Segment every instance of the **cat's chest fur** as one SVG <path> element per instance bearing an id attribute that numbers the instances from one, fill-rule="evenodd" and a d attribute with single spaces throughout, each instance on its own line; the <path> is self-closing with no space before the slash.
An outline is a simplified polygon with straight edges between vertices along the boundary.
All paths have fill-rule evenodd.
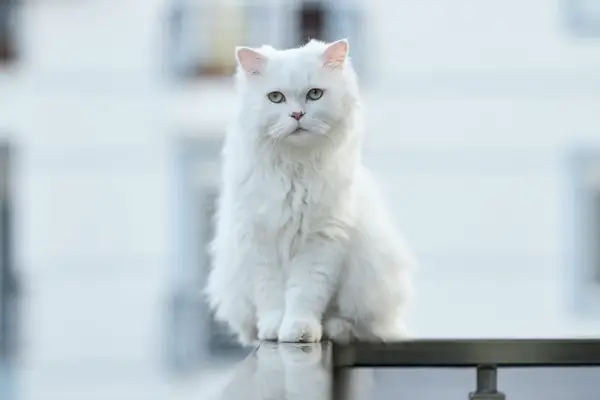
<path id="1" fill-rule="evenodd" d="M 248 194 L 250 198 L 248 204 L 254 212 L 251 216 L 249 221 L 255 238 L 270 247 L 277 250 L 278 255 L 284 261 L 291 258 L 297 253 L 298 249 L 310 234 L 319 231 L 330 217 L 339 196 L 331 182 L 333 178 L 330 174 L 318 172 L 308 166 L 300 164 L 289 164 L 273 169 L 255 171 L 249 183 Z"/>

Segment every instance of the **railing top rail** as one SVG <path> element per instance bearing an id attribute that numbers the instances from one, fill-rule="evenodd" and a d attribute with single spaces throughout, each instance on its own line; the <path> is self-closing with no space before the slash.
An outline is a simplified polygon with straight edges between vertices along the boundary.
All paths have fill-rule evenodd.
<path id="1" fill-rule="evenodd" d="M 335 367 L 450 367 L 475 367 L 481 365 L 494 365 L 500 367 L 546 367 L 569 366 L 600 366 L 600 339 L 495 339 L 487 340 L 483 339 L 469 340 L 410 340 L 403 342 L 385 344 L 365 343 L 356 343 L 334 346 L 334 363 Z"/>

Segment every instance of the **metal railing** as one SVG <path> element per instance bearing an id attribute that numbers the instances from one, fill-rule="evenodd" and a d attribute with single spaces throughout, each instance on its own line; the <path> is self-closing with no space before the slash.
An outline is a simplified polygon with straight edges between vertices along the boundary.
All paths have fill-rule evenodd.
<path id="1" fill-rule="evenodd" d="M 343 346 L 334 346 L 334 368 L 379 367 L 446 368 L 450 367 L 465 368 L 476 368 L 476 390 L 469 395 L 472 400 L 492 399 L 497 400 L 505 399 L 505 394 L 497 389 L 497 369 L 504 367 L 563 367 L 600 366 L 600 340 L 586 339 L 513 339 L 511 340 L 415 340 L 390 344 L 372 344 L 360 343 Z M 332 397 L 338 399 L 343 390 L 340 383 L 333 382 L 334 393 Z"/>
<path id="2" fill-rule="evenodd" d="M 413 368 L 474 368 L 476 373 L 473 383 L 475 390 L 467 395 L 472 400 L 503 400 L 507 397 L 498 387 L 497 377 L 499 369 L 507 367 L 586 367 L 600 366 L 600 339 L 514 339 L 510 340 L 410 340 L 405 342 L 389 344 L 361 343 L 338 345 L 326 342 L 318 344 L 261 344 L 237 369 L 232 379 L 221 394 L 221 400 L 241 398 L 260 400 L 271 399 L 304 398 L 314 400 L 344 400 L 371 397 L 357 395 L 358 390 L 352 375 L 348 373 L 355 369 L 396 367 Z"/>

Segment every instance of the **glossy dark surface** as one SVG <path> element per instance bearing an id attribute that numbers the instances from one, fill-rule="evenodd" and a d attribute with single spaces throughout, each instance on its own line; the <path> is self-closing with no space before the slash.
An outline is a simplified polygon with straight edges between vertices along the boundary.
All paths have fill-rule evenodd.
<path id="1" fill-rule="evenodd" d="M 416 400 L 441 399 L 467 399 L 476 387 L 476 368 L 470 367 L 480 361 L 491 363 L 497 357 L 496 363 L 506 367 L 498 367 L 498 388 L 509 399 L 526 399 L 565 400 L 575 398 L 600 398 L 600 363 L 599 340 L 449 340 L 423 341 L 422 340 L 388 345 L 356 344 L 349 346 L 333 346 L 329 343 L 311 344 L 262 344 L 238 366 L 217 399 L 281 400 L 300 399 L 323 400 L 371 400 L 403 399 Z"/>
<path id="2" fill-rule="evenodd" d="M 230 381 L 225 387 L 220 396 L 222 400 L 237 399 L 258 400 L 297 399 L 330 400 L 332 391 L 332 351 L 330 343 L 300 345 L 263 343 L 251 355 L 238 365 Z"/>

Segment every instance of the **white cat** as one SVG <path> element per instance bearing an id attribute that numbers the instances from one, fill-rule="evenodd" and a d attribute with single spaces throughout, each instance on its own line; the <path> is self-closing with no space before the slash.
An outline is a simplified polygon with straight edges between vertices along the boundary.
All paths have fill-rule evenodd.
<path id="1" fill-rule="evenodd" d="M 238 67 L 236 78 L 239 101 L 237 116 L 226 137 L 223 153 L 223 176 L 216 223 L 216 236 L 210 248 L 214 262 L 209 277 L 206 292 L 217 319 L 227 322 L 242 343 L 248 344 L 256 340 L 278 340 L 284 342 L 317 342 L 324 336 L 336 341 L 361 340 L 394 341 L 404 337 L 403 313 L 408 291 L 408 268 L 413 264 L 412 257 L 396 232 L 371 176 L 361 163 L 361 145 L 363 133 L 363 114 L 355 73 L 348 58 L 349 42 L 342 40 L 329 44 L 313 40 L 302 47 L 280 51 L 266 45 L 256 49 L 241 47 L 236 48 Z"/>

